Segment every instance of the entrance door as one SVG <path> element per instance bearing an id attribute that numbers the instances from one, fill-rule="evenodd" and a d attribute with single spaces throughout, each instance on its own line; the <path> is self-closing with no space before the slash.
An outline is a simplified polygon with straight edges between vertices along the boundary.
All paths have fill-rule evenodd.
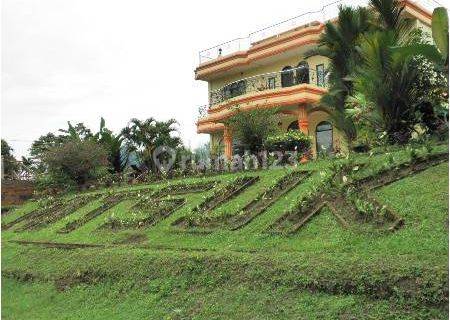
<path id="1" fill-rule="evenodd" d="M 316 146 L 317 154 L 325 154 L 329 155 L 332 153 L 333 149 L 333 131 L 331 123 L 327 122 L 328 121 L 323 121 L 318 124 L 316 128 Z"/>

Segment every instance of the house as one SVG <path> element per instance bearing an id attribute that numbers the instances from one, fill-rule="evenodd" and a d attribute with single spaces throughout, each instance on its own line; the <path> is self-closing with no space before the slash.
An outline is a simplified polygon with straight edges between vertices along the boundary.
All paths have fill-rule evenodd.
<path id="1" fill-rule="evenodd" d="M 229 159 L 233 154 L 233 133 L 222 123 L 236 112 L 236 106 L 243 112 L 261 108 L 278 108 L 280 115 L 279 127 L 285 131 L 290 129 L 299 130 L 311 136 L 313 142 L 312 147 L 313 155 L 322 150 L 328 153 L 346 150 L 347 146 L 341 133 L 336 129 L 327 112 L 319 103 L 322 95 L 327 92 L 327 58 L 320 56 L 305 57 L 305 53 L 317 46 L 326 21 L 333 20 L 337 15 L 338 4 L 346 4 L 341 1 L 336 1 L 317 11 L 307 13 L 252 33 L 246 37 L 229 41 L 199 52 L 200 62 L 195 71 L 195 79 L 208 82 L 209 104 L 201 108 L 196 132 L 209 134 L 212 151 L 217 150 Z M 414 26 L 431 33 L 431 12 L 415 1 L 405 0 L 403 13 L 414 20 Z"/>

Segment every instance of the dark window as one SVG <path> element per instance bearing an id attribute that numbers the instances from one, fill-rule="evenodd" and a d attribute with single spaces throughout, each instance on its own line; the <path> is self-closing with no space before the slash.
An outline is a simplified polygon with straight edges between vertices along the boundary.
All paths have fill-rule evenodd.
<path id="1" fill-rule="evenodd" d="M 333 131 L 332 126 L 329 122 L 325 121 L 323 121 L 318 124 L 316 128 L 316 149 L 318 154 L 331 154 L 333 150 Z"/>
<path id="2" fill-rule="evenodd" d="M 240 80 L 242 81 L 235 82 L 228 85 L 224 88 L 224 94 L 226 99 L 231 98 L 244 94 L 246 90 L 246 85 L 245 80 Z"/>
<path id="3" fill-rule="evenodd" d="M 288 127 L 288 131 L 291 130 L 299 130 L 299 128 L 298 121 L 293 121 Z"/>
<path id="4" fill-rule="evenodd" d="M 268 89 L 275 89 L 276 85 L 276 84 L 275 80 L 276 81 L 275 77 L 271 77 L 269 78 L 268 79 Z"/>
<path id="5" fill-rule="evenodd" d="M 287 66 L 282 69 L 281 77 L 281 81 L 282 87 L 289 87 L 293 85 L 294 83 L 294 73 L 291 66 Z"/>
<path id="6" fill-rule="evenodd" d="M 320 64 L 316 66 L 317 80 L 317 86 L 324 87 L 325 85 L 325 74 L 324 65 L 322 64 Z"/>
<path id="7" fill-rule="evenodd" d="M 307 62 L 306 61 L 302 61 L 298 64 L 297 68 L 296 75 L 297 84 L 305 83 L 309 83 L 309 66 Z"/>

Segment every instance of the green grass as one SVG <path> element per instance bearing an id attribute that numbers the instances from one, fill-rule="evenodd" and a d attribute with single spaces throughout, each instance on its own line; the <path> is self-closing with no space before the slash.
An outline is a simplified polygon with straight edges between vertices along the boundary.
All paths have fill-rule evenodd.
<path id="1" fill-rule="evenodd" d="M 32 232 L 14 232 L 15 227 L 2 233 L 3 319 L 119 319 L 128 318 L 165 319 L 233 319 L 237 318 L 264 319 L 425 319 L 447 318 L 448 268 L 448 161 L 377 190 L 373 194 L 405 220 L 405 226 L 396 232 L 368 232 L 365 228 L 348 230 L 341 227 L 331 212 L 325 208 L 296 233 L 289 236 L 271 234 L 266 231 L 271 224 L 321 185 L 325 176 L 333 170 L 333 161 L 321 160 L 302 165 L 301 170 L 312 170 L 312 175 L 277 201 L 243 228 L 235 231 L 220 228 L 206 234 L 185 232 L 171 224 L 179 218 L 193 215 L 192 209 L 215 191 L 175 196 L 186 199 L 186 205 L 150 228 L 114 232 L 97 229 L 111 216 L 126 219 L 135 200 L 125 201 L 71 233 L 58 235 L 57 230 L 99 205 L 101 201 L 95 201 L 48 227 Z M 260 177 L 259 181 L 231 200 L 219 206 L 207 214 L 217 217 L 236 214 L 245 205 L 293 169 L 262 170 L 244 173 Z M 200 178 L 191 178 L 147 185 L 125 186 L 95 192 L 107 193 L 140 189 L 148 196 L 148 187 L 155 191 L 174 183 L 194 183 L 204 181 L 218 181 L 217 189 L 233 181 L 240 172 Z M 354 158 L 352 166 L 359 166 L 352 177 L 364 177 L 385 169 L 388 155 L 382 153 L 373 156 L 361 155 Z M 104 244 L 105 248 L 67 250 L 16 244 L 14 240 Z M 2 224 L 7 223 L 33 209 L 37 203 L 29 202 L 3 217 Z M 392 151 L 394 166 L 409 159 L 408 150 Z M 446 152 L 446 146 L 437 146 L 433 152 Z M 61 291 L 61 283 L 67 283 L 67 288 Z M 140 242 L 126 241 L 138 237 Z"/>

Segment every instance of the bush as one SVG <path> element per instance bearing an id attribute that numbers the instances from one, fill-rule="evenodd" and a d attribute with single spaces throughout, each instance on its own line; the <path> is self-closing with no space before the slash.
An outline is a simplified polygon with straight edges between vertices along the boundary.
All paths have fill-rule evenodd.
<path id="1" fill-rule="evenodd" d="M 47 169 L 45 174 L 41 177 L 42 187 L 48 186 L 55 187 L 62 187 L 83 186 L 89 183 L 93 182 L 107 174 L 108 170 L 108 164 L 107 151 L 97 143 L 92 141 L 83 141 L 77 140 L 75 141 L 69 141 L 59 146 L 52 148 L 44 154 L 43 161 Z"/>
<path id="2" fill-rule="evenodd" d="M 244 112 L 237 108 L 236 109 L 237 113 L 232 117 L 224 122 L 229 127 L 232 132 L 233 136 L 239 143 L 239 154 L 243 154 L 247 149 L 250 153 L 255 154 L 262 150 L 265 139 L 269 136 L 278 133 L 279 129 L 278 126 L 279 116 L 276 109 L 260 109 Z"/>
<path id="3" fill-rule="evenodd" d="M 285 133 L 270 136 L 265 140 L 265 144 L 266 148 L 270 151 L 296 151 L 300 154 L 303 154 L 310 150 L 311 144 L 311 138 L 300 131 L 294 130 L 290 130 Z"/>

